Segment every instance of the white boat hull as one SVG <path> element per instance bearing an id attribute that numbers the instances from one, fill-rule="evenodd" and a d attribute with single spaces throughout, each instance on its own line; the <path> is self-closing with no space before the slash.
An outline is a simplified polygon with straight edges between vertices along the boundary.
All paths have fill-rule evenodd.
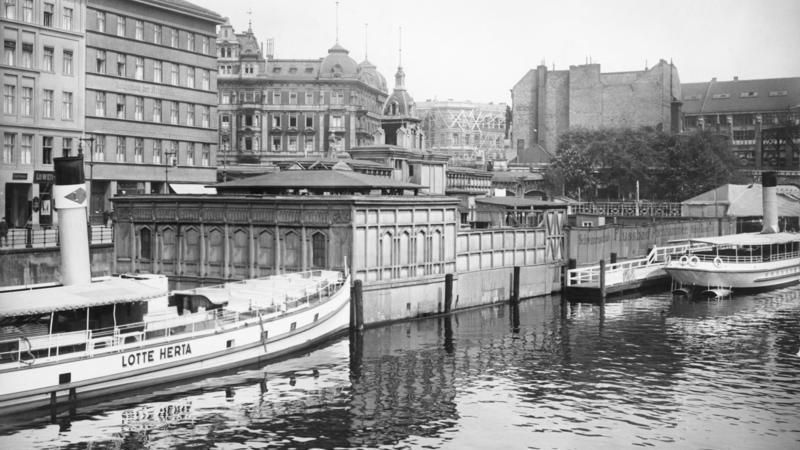
<path id="1" fill-rule="evenodd" d="M 186 378 L 242 365 L 271 359 L 311 347 L 348 329 L 350 321 L 350 303 L 349 282 L 323 302 L 262 321 L 257 318 L 233 324 L 222 324 L 218 327 L 195 335 L 178 335 L 149 340 L 144 343 L 134 342 L 115 347 L 113 351 L 99 351 L 88 357 L 82 352 L 74 358 L 61 357 L 57 362 L 38 361 L 28 365 L 20 363 L 15 367 L 0 370 L 0 409 L 3 413 L 61 402 L 66 398 L 81 399 Z"/>
<path id="2" fill-rule="evenodd" d="M 665 268 L 672 278 L 685 286 L 695 286 L 704 288 L 715 287 L 722 287 L 734 289 L 765 289 L 800 282 L 800 259 L 794 258 L 784 260 L 747 263 L 722 263 L 716 266 L 713 261 L 698 261 L 694 265 L 684 264 L 677 260 L 670 261 Z"/>

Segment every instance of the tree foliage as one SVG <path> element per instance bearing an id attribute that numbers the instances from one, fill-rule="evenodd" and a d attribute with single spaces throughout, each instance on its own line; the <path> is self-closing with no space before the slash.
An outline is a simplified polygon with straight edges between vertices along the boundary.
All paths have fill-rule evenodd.
<path id="1" fill-rule="evenodd" d="M 704 131 L 699 131 L 691 134 L 675 136 L 649 127 L 635 129 L 603 129 L 597 130 L 577 129 L 568 131 L 560 136 L 557 152 L 545 177 L 553 192 L 562 192 L 574 198 L 588 199 L 605 198 L 617 199 L 634 198 L 639 183 L 640 198 L 680 201 L 723 184 L 741 181 L 738 172 L 740 161 L 729 149 L 727 138 Z"/>

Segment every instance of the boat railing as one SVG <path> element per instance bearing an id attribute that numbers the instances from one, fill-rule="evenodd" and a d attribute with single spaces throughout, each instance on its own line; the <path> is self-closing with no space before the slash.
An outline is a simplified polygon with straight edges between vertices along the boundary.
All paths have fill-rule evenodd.
<path id="1" fill-rule="evenodd" d="M 640 258 L 605 264 L 606 276 L 616 273 L 629 274 L 634 270 L 662 266 L 671 259 L 678 257 L 690 248 L 689 243 L 659 247 L 654 247 L 647 256 Z M 567 270 L 567 286 L 575 286 L 591 284 L 599 284 L 600 280 L 600 266 L 597 265 Z"/>
<path id="2" fill-rule="evenodd" d="M 165 343 L 244 326 L 256 320 L 269 320 L 292 312 L 298 309 L 324 301 L 343 287 L 344 279 L 333 282 L 326 281 L 319 284 L 313 289 L 307 288 L 303 296 L 288 298 L 283 301 L 268 305 L 255 305 L 247 311 L 215 309 L 110 327 L 103 328 L 16 338 L 0 341 L 0 367 L 10 363 L 20 366 L 57 360 L 65 357 L 90 356 L 141 347 L 151 342 Z"/>
<path id="3" fill-rule="evenodd" d="M 699 261 L 710 262 L 714 262 L 718 261 L 722 263 L 731 264 L 744 264 L 777 261 L 800 258 L 800 252 L 794 251 L 796 252 L 777 252 L 770 255 L 763 255 L 759 254 L 749 255 L 745 255 L 739 254 L 735 255 L 731 255 L 711 253 L 695 253 L 692 255 L 688 255 L 690 260 L 692 256 L 696 256 Z"/>

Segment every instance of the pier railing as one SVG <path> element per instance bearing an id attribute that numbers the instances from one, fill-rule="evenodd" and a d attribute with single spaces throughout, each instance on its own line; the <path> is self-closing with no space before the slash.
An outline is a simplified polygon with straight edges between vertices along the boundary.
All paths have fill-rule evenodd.
<path id="1" fill-rule="evenodd" d="M 663 269 L 669 259 L 686 252 L 690 247 L 688 243 L 661 247 L 654 247 L 646 257 L 611 263 L 605 265 L 605 276 L 606 286 L 627 282 L 648 277 L 656 271 Z M 600 287 L 600 264 L 567 270 L 567 287 L 576 287 L 580 286 L 591 287 Z"/>
<path id="2" fill-rule="evenodd" d="M 572 213 L 578 214 L 601 215 L 611 217 L 634 217 L 638 216 L 659 217 L 681 217 L 681 203 L 671 202 L 633 202 L 584 202 L 571 205 Z"/>
<path id="3" fill-rule="evenodd" d="M 6 240 L 0 239 L 0 249 L 50 248 L 60 247 L 58 227 L 52 227 L 50 228 L 10 228 Z M 87 230 L 90 244 L 109 244 L 113 243 L 113 228 L 104 226 L 93 226 Z"/>

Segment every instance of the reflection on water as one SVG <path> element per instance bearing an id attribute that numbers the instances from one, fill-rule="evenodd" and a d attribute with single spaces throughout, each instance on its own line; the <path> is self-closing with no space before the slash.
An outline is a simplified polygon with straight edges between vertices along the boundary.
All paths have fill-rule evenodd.
<path id="1" fill-rule="evenodd" d="M 503 305 L 367 330 L 351 342 L 346 338 L 297 358 L 201 380 L 132 393 L 92 405 L 79 405 L 71 410 L 2 419 L 0 448 L 40 447 L 165 448 L 183 446 L 330 448 L 420 447 L 477 448 L 611 448 L 642 446 L 677 448 L 798 448 L 800 444 L 800 356 L 800 287 L 707 303 L 674 300 L 667 294 L 628 299 L 600 306 L 574 302 L 562 310 L 558 298 L 538 298 L 522 302 L 517 309 Z"/>

